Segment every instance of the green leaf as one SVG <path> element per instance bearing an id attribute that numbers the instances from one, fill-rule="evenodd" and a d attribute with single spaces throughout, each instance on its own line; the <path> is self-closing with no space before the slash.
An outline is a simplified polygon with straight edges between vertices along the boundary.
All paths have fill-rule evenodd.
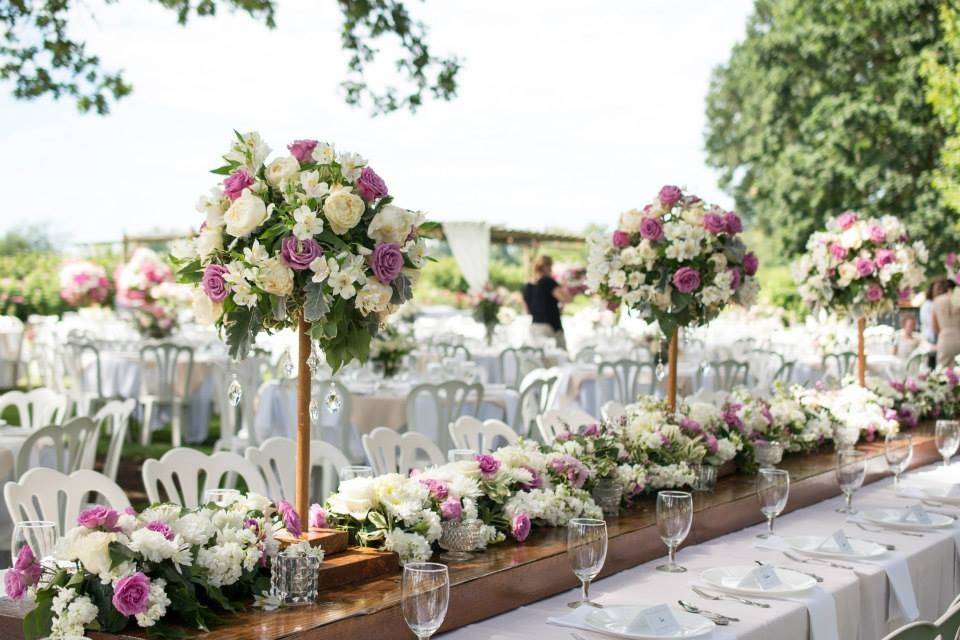
<path id="1" fill-rule="evenodd" d="M 286 232 L 290 229 L 289 225 L 283 222 L 279 222 L 268 227 L 261 233 L 257 236 L 262 243 Z"/>
<path id="2" fill-rule="evenodd" d="M 305 322 L 313 323 L 321 320 L 330 309 L 328 302 L 323 294 L 323 284 L 310 281 L 304 288 L 305 298 L 303 310 Z"/>
<path id="3" fill-rule="evenodd" d="M 230 314 L 229 319 L 224 323 L 229 349 L 229 354 L 231 358 L 238 360 L 246 358 L 257 335 L 261 328 L 261 315 L 259 309 L 253 308 L 239 307 Z"/>
<path id="4" fill-rule="evenodd" d="M 401 304 L 412 298 L 412 284 L 410 278 L 402 274 L 396 278 L 391 285 L 393 292 L 391 299 L 391 304 Z"/>
<path id="5" fill-rule="evenodd" d="M 418 228 L 419 232 L 426 233 L 431 232 L 441 228 L 441 223 L 436 221 L 428 221 L 430 220 L 422 222 Z"/>
<path id="6" fill-rule="evenodd" d="M 287 307 L 287 296 L 270 296 L 271 314 L 275 320 L 280 321 L 286 320 L 288 316 Z"/>
<path id="7" fill-rule="evenodd" d="M 137 554 L 128 547 L 118 542 L 111 542 L 108 546 L 109 557 L 111 562 L 111 569 L 116 567 L 124 562 L 136 560 Z"/>
<path id="8" fill-rule="evenodd" d="M 36 606 L 24 617 L 23 624 L 23 632 L 25 640 L 37 640 L 48 637 L 51 631 L 53 614 L 52 611 L 52 601 L 57 591 L 51 587 L 46 589 L 38 590 L 36 597 Z"/>
<path id="9" fill-rule="evenodd" d="M 235 165 L 229 164 L 217 168 L 210 171 L 211 173 L 219 175 L 230 175 L 235 170 Z"/>

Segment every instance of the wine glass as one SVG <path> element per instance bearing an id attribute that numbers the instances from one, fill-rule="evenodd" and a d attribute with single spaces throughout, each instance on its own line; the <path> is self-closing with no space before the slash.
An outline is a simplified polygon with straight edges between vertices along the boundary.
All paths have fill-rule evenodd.
<path id="1" fill-rule="evenodd" d="M 567 604 L 570 608 L 574 608 L 584 605 L 601 608 L 601 605 L 589 601 L 589 590 L 590 582 L 599 574 L 604 564 L 607 551 L 607 530 L 605 521 L 601 519 L 585 518 L 574 518 L 569 521 L 567 528 L 567 553 L 573 572 L 581 580 L 581 600 Z"/>
<path id="2" fill-rule="evenodd" d="M 439 563 L 421 562 L 414 562 L 404 565 L 401 583 L 401 605 L 404 618 L 408 626 L 419 640 L 429 639 L 442 625 L 447 612 L 449 600 L 449 576 L 447 566 Z"/>
<path id="3" fill-rule="evenodd" d="M 659 571 L 679 573 L 687 570 L 676 563 L 676 548 L 687 536 L 691 528 L 693 516 L 693 505 L 692 496 L 689 492 L 675 491 L 660 491 L 657 496 L 657 524 L 659 535 L 668 548 L 668 564 L 655 567 Z"/>
<path id="4" fill-rule="evenodd" d="M 936 446 L 943 458 L 945 467 L 949 466 L 950 459 L 957 451 L 960 446 L 960 421 L 954 420 L 937 420 L 935 428 L 935 438 Z"/>
<path id="5" fill-rule="evenodd" d="M 758 500 L 762 514 L 767 518 L 767 533 L 759 533 L 757 537 L 763 539 L 771 537 L 773 533 L 774 520 L 785 508 L 789 496 L 790 480 L 788 471 L 772 468 L 759 469 L 756 481 L 756 487 Z"/>
<path id="6" fill-rule="evenodd" d="M 447 455 L 449 464 L 450 463 L 465 461 L 471 461 L 475 459 L 476 453 L 473 449 L 459 449 L 449 449 Z"/>
<path id="7" fill-rule="evenodd" d="M 225 507 L 230 505 L 237 501 L 241 498 L 241 492 L 235 489 L 228 489 L 214 488 L 204 490 L 203 505 L 213 503 L 218 506 Z"/>
<path id="8" fill-rule="evenodd" d="M 837 459 L 836 473 L 839 485 L 845 497 L 845 505 L 835 510 L 840 513 L 853 514 L 857 512 L 852 508 L 853 493 L 862 486 L 865 475 L 865 467 L 866 457 L 864 453 L 856 450 L 843 450 L 838 452 Z"/>
<path id="9" fill-rule="evenodd" d="M 373 471 L 370 466 L 362 465 L 349 465 L 347 466 L 340 467 L 338 474 L 341 482 L 358 478 L 373 478 Z"/>
<path id="10" fill-rule="evenodd" d="M 899 486 L 900 476 L 909 464 L 913 454 L 912 435 L 904 433 L 898 433 L 896 434 L 888 434 L 885 439 L 884 445 L 885 459 L 891 471 L 894 475 L 894 489 L 896 490 Z"/>
<path id="11" fill-rule="evenodd" d="M 13 533 L 11 549 L 11 566 L 15 566 L 19 555 L 24 546 L 29 546 L 36 562 L 43 564 L 51 564 L 57 537 L 56 523 L 49 521 L 24 521 L 15 524 Z"/>

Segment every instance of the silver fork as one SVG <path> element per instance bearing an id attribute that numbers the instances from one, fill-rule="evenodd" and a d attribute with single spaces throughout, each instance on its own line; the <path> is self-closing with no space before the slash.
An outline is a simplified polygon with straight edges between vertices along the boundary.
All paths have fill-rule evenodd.
<path id="1" fill-rule="evenodd" d="M 796 562 L 821 564 L 835 568 L 851 570 L 854 570 L 854 567 L 837 563 L 824 559 L 809 557 L 809 558 L 797 556 L 788 551 L 783 551 L 784 555 L 788 558 Z"/>
<path id="2" fill-rule="evenodd" d="M 694 605 L 683 600 L 678 600 L 678 603 L 687 611 L 694 614 L 700 615 L 714 622 L 715 624 L 723 626 L 728 624 L 731 622 L 737 622 L 739 619 L 714 612 L 702 609 Z"/>
<path id="3" fill-rule="evenodd" d="M 894 529 L 889 529 L 869 528 L 861 523 L 857 522 L 853 524 L 862 530 L 871 533 L 886 533 L 884 532 L 898 533 L 905 536 L 916 537 L 924 537 L 924 534 L 917 532 L 913 532 Z"/>
<path id="4" fill-rule="evenodd" d="M 858 539 L 874 544 L 881 546 L 885 548 L 889 551 L 893 551 L 897 549 L 895 545 L 874 540 L 859 538 Z"/>
<path id="5" fill-rule="evenodd" d="M 948 507 L 950 506 L 930 500 L 926 499 L 922 499 L 921 501 L 924 505 L 931 506 L 937 508 L 941 508 Z M 936 514 L 945 516 L 956 520 L 959 518 L 955 513 L 946 511 L 930 511 Z"/>
<path id="6" fill-rule="evenodd" d="M 700 596 L 710 600 L 718 601 L 722 600 L 726 600 L 738 602 L 747 605 L 755 606 L 763 608 L 770 608 L 769 604 L 748 599 L 725 593 L 712 594 L 705 591 L 695 585 L 691 585 L 691 589 Z"/>
<path id="7" fill-rule="evenodd" d="M 776 565 L 768 565 L 756 559 L 755 563 L 760 566 L 771 566 L 777 568 L 785 568 L 808 576 L 814 579 L 819 583 L 824 582 L 824 578 L 812 572 L 803 571 L 799 569 L 783 567 L 776 567 Z"/>

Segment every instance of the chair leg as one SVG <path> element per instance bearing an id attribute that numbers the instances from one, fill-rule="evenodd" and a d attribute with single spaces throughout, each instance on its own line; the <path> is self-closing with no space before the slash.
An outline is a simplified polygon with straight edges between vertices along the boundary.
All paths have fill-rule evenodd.
<path id="1" fill-rule="evenodd" d="M 143 422 L 141 426 L 141 445 L 146 446 L 150 444 L 152 433 L 152 423 L 154 406 L 154 402 L 151 400 L 147 400 L 143 406 Z"/>
<path id="2" fill-rule="evenodd" d="M 172 429 L 172 447 L 180 447 L 182 442 L 181 427 L 183 408 L 181 404 L 175 401 L 173 404 Z"/>

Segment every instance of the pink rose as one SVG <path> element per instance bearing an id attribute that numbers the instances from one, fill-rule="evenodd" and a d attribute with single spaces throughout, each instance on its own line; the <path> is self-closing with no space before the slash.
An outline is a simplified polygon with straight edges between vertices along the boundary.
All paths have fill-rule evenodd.
<path id="1" fill-rule="evenodd" d="M 25 544 L 18 553 L 13 569 L 21 573 L 22 578 L 28 586 L 34 585 L 38 583 L 43 572 L 42 566 L 37 562 L 30 546 Z"/>
<path id="2" fill-rule="evenodd" d="M 878 301 L 883 298 L 884 293 L 882 287 L 876 283 L 872 283 L 867 289 L 866 293 L 866 297 L 868 301 L 874 302 Z"/>
<path id="3" fill-rule="evenodd" d="M 123 615 L 128 616 L 145 613 L 148 609 L 149 605 L 150 579 L 140 571 L 119 580 L 114 587 L 114 593 L 111 601 L 115 609 Z"/>
<path id="4" fill-rule="evenodd" d="M 312 159 L 312 154 L 318 144 L 317 140 L 302 139 L 304 140 L 295 140 L 293 143 L 289 144 L 287 148 L 300 164 L 309 163 Z"/>
<path id="5" fill-rule="evenodd" d="M 15 569 L 10 569 L 5 572 L 4 577 L 4 586 L 6 595 L 14 600 L 20 600 L 26 592 L 28 587 L 23 574 Z"/>
<path id="6" fill-rule="evenodd" d="M 421 479 L 420 483 L 428 489 L 432 497 L 437 500 L 442 502 L 444 500 L 448 497 L 449 489 L 445 483 L 435 479 L 430 478 L 426 479 Z"/>
<path id="7" fill-rule="evenodd" d="M 834 244 L 830 246 L 830 251 L 832 255 L 836 260 L 841 261 L 845 260 L 848 254 L 848 250 L 841 245 L 837 244 Z"/>
<path id="8" fill-rule="evenodd" d="M 284 527 L 292 537 L 299 538 L 302 532 L 301 522 L 299 516 L 292 504 L 285 500 L 280 500 L 277 504 L 277 511 L 282 516 Z"/>
<path id="9" fill-rule="evenodd" d="M 707 433 L 704 440 L 708 450 L 712 454 L 716 454 L 718 450 L 718 442 L 717 438 L 713 434 Z"/>
<path id="10" fill-rule="evenodd" d="M 382 284 L 388 284 L 395 280 L 400 274 L 403 268 L 404 260 L 399 245 L 392 243 L 381 243 L 376 245 L 372 255 L 372 269 L 377 280 Z"/>
<path id="11" fill-rule="evenodd" d="M 584 425 L 581 431 L 582 435 L 588 437 L 597 437 L 600 433 L 600 426 L 596 423 L 592 423 L 587 425 Z"/>
<path id="12" fill-rule="evenodd" d="M 743 230 L 741 218 L 736 213 L 731 211 L 724 214 L 724 221 L 727 234 L 734 235 L 739 233 Z"/>
<path id="13" fill-rule="evenodd" d="M 167 524 L 161 521 L 153 521 L 145 525 L 145 529 L 159 533 L 167 540 L 171 540 L 175 537 L 172 528 Z"/>
<path id="14" fill-rule="evenodd" d="M 497 473 L 501 465 L 500 461 L 489 454 L 476 454 L 475 459 L 478 463 L 481 474 L 485 476 L 491 476 Z"/>
<path id="15" fill-rule="evenodd" d="M 524 542 L 529 536 L 532 527 L 530 519 L 525 513 L 521 513 L 514 516 L 511 526 L 511 532 L 514 538 L 519 542 Z"/>
<path id="16" fill-rule="evenodd" d="M 680 422 L 680 427 L 686 431 L 696 434 L 700 433 L 702 431 L 702 427 L 699 422 L 689 418 L 682 418 Z"/>
<path id="17" fill-rule="evenodd" d="M 748 276 L 753 276 L 757 273 L 759 265 L 759 261 L 756 255 L 751 252 L 749 252 L 744 255 L 743 264 L 744 273 Z"/>
<path id="18" fill-rule="evenodd" d="M 642 219 L 640 226 L 640 233 L 643 238 L 653 241 L 660 240 L 663 236 L 663 226 L 659 219 L 647 217 Z"/>
<path id="19" fill-rule="evenodd" d="M 309 509 L 309 527 L 316 529 L 324 529 L 328 528 L 328 525 L 326 517 L 326 512 L 320 504 L 312 504 Z"/>
<path id="20" fill-rule="evenodd" d="M 841 230 L 846 230 L 853 226 L 858 220 L 858 215 L 852 211 L 846 211 L 838 216 L 836 221 Z"/>
<path id="21" fill-rule="evenodd" d="M 235 200 L 240 197 L 244 189 L 254 185 L 254 179 L 246 169 L 241 168 L 234 172 L 223 181 L 225 195 L 231 200 Z"/>
<path id="22" fill-rule="evenodd" d="M 205 267 L 201 281 L 202 289 L 209 299 L 215 302 L 221 302 L 226 298 L 229 292 L 224 276 L 229 271 L 225 266 L 217 264 L 210 264 Z"/>
<path id="23" fill-rule="evenodd" d="M 116 531 L 119 514 L 116 510 L 102 505 L 98 505 L 84 510 L 78 516 L 78 525 L 90 529 L 103 529 L 107 531 Z"/>
<path id="24" fill-rule="evenodd" d="M 895 261 L 895 252 L 889 249 L 878 249 L 876 253 L 876 263 L 878 267 L 882 267 L 891 264 Z"/>
<path id="25" fill-rule="evenodd" d="M 875 265 L 873 261 L 868 258 L 861 258 L 863 257 L 857 259 L 855 263 L 856 269 L 860 277 L 866 277 L 872 274 L 875 269 Z"/>
<path id="26" fill-rule="evenodd" d="M 723 216 L 717 213 L 712 212 L 704 214 L 703 224 L 704 228 L 710 233 L 714 235 L 724 232 L 726 229 L 726 225 Z"/>
<path id="27" fill-rule="evenodd" d="M 700 274 L 693 268 L 685 266 L 677 270 L 674 274 L 672 280 L 674 285 L 680 293 L 691 293 L 700 286 L 701 282 Z"/>
<path id="28" fill-rule="evenodd" d="M 883 244 L 886 240 L 886 233 L 881 225 L 877 224 L 872 224 L 869 228 L 869 234 L 872 241 L 877 244 Z"/>
<path id="29" fill-rule="evenodd" d="M 658 195 L 661 205 L 665 208 L 670 208 L 675 204 L 680 201 L 683 196 L 681 189 L 679 187 L 671 185 L 666 185 L 661 188 Z"/>
<path id="30" fill-rule="evenodd" d="M 311 237 L 300 241 L 295 235 L 289 235 L 282 240 L 281 245 L 281 258 L 285 265 L 294 270 L 299 271 L 306 270 L 313 261 L 322 255 L 322 249 L 318 242 Z"/>
<path id="31" fill-rule="evenodd" d="M 612 242 L 613 246 L 618 248 L 622 248 L 626 247 L 630 245 L 630 234 L 621 230 L 617 230 L 613 232 L 612 238 Z"/>
<path id="32" fill-rule="evenodd" d="M 741 280 L 742 279 L 740 270 L 734 267 L 728 267 L 727 271 L 731 274 L 731 283 L 730 285 L 733 290 L 740 288 Z"/>
<path id="33" fill-rule="evenodd" d="M 459 499 L 453 498 L 448 498 L 440 504 L 440 514 L 442 519 L 446 521 L 459 520 L 462 512 L 462 507 Z"/>
<path id="34" fill-rule="evenodd" d="M 358 195 L 368 202 L 387 196 L 388 192 L 387 186 L 380 176 L 372 169 L 368 167 L 364 167 L 355 185 Z"/>

